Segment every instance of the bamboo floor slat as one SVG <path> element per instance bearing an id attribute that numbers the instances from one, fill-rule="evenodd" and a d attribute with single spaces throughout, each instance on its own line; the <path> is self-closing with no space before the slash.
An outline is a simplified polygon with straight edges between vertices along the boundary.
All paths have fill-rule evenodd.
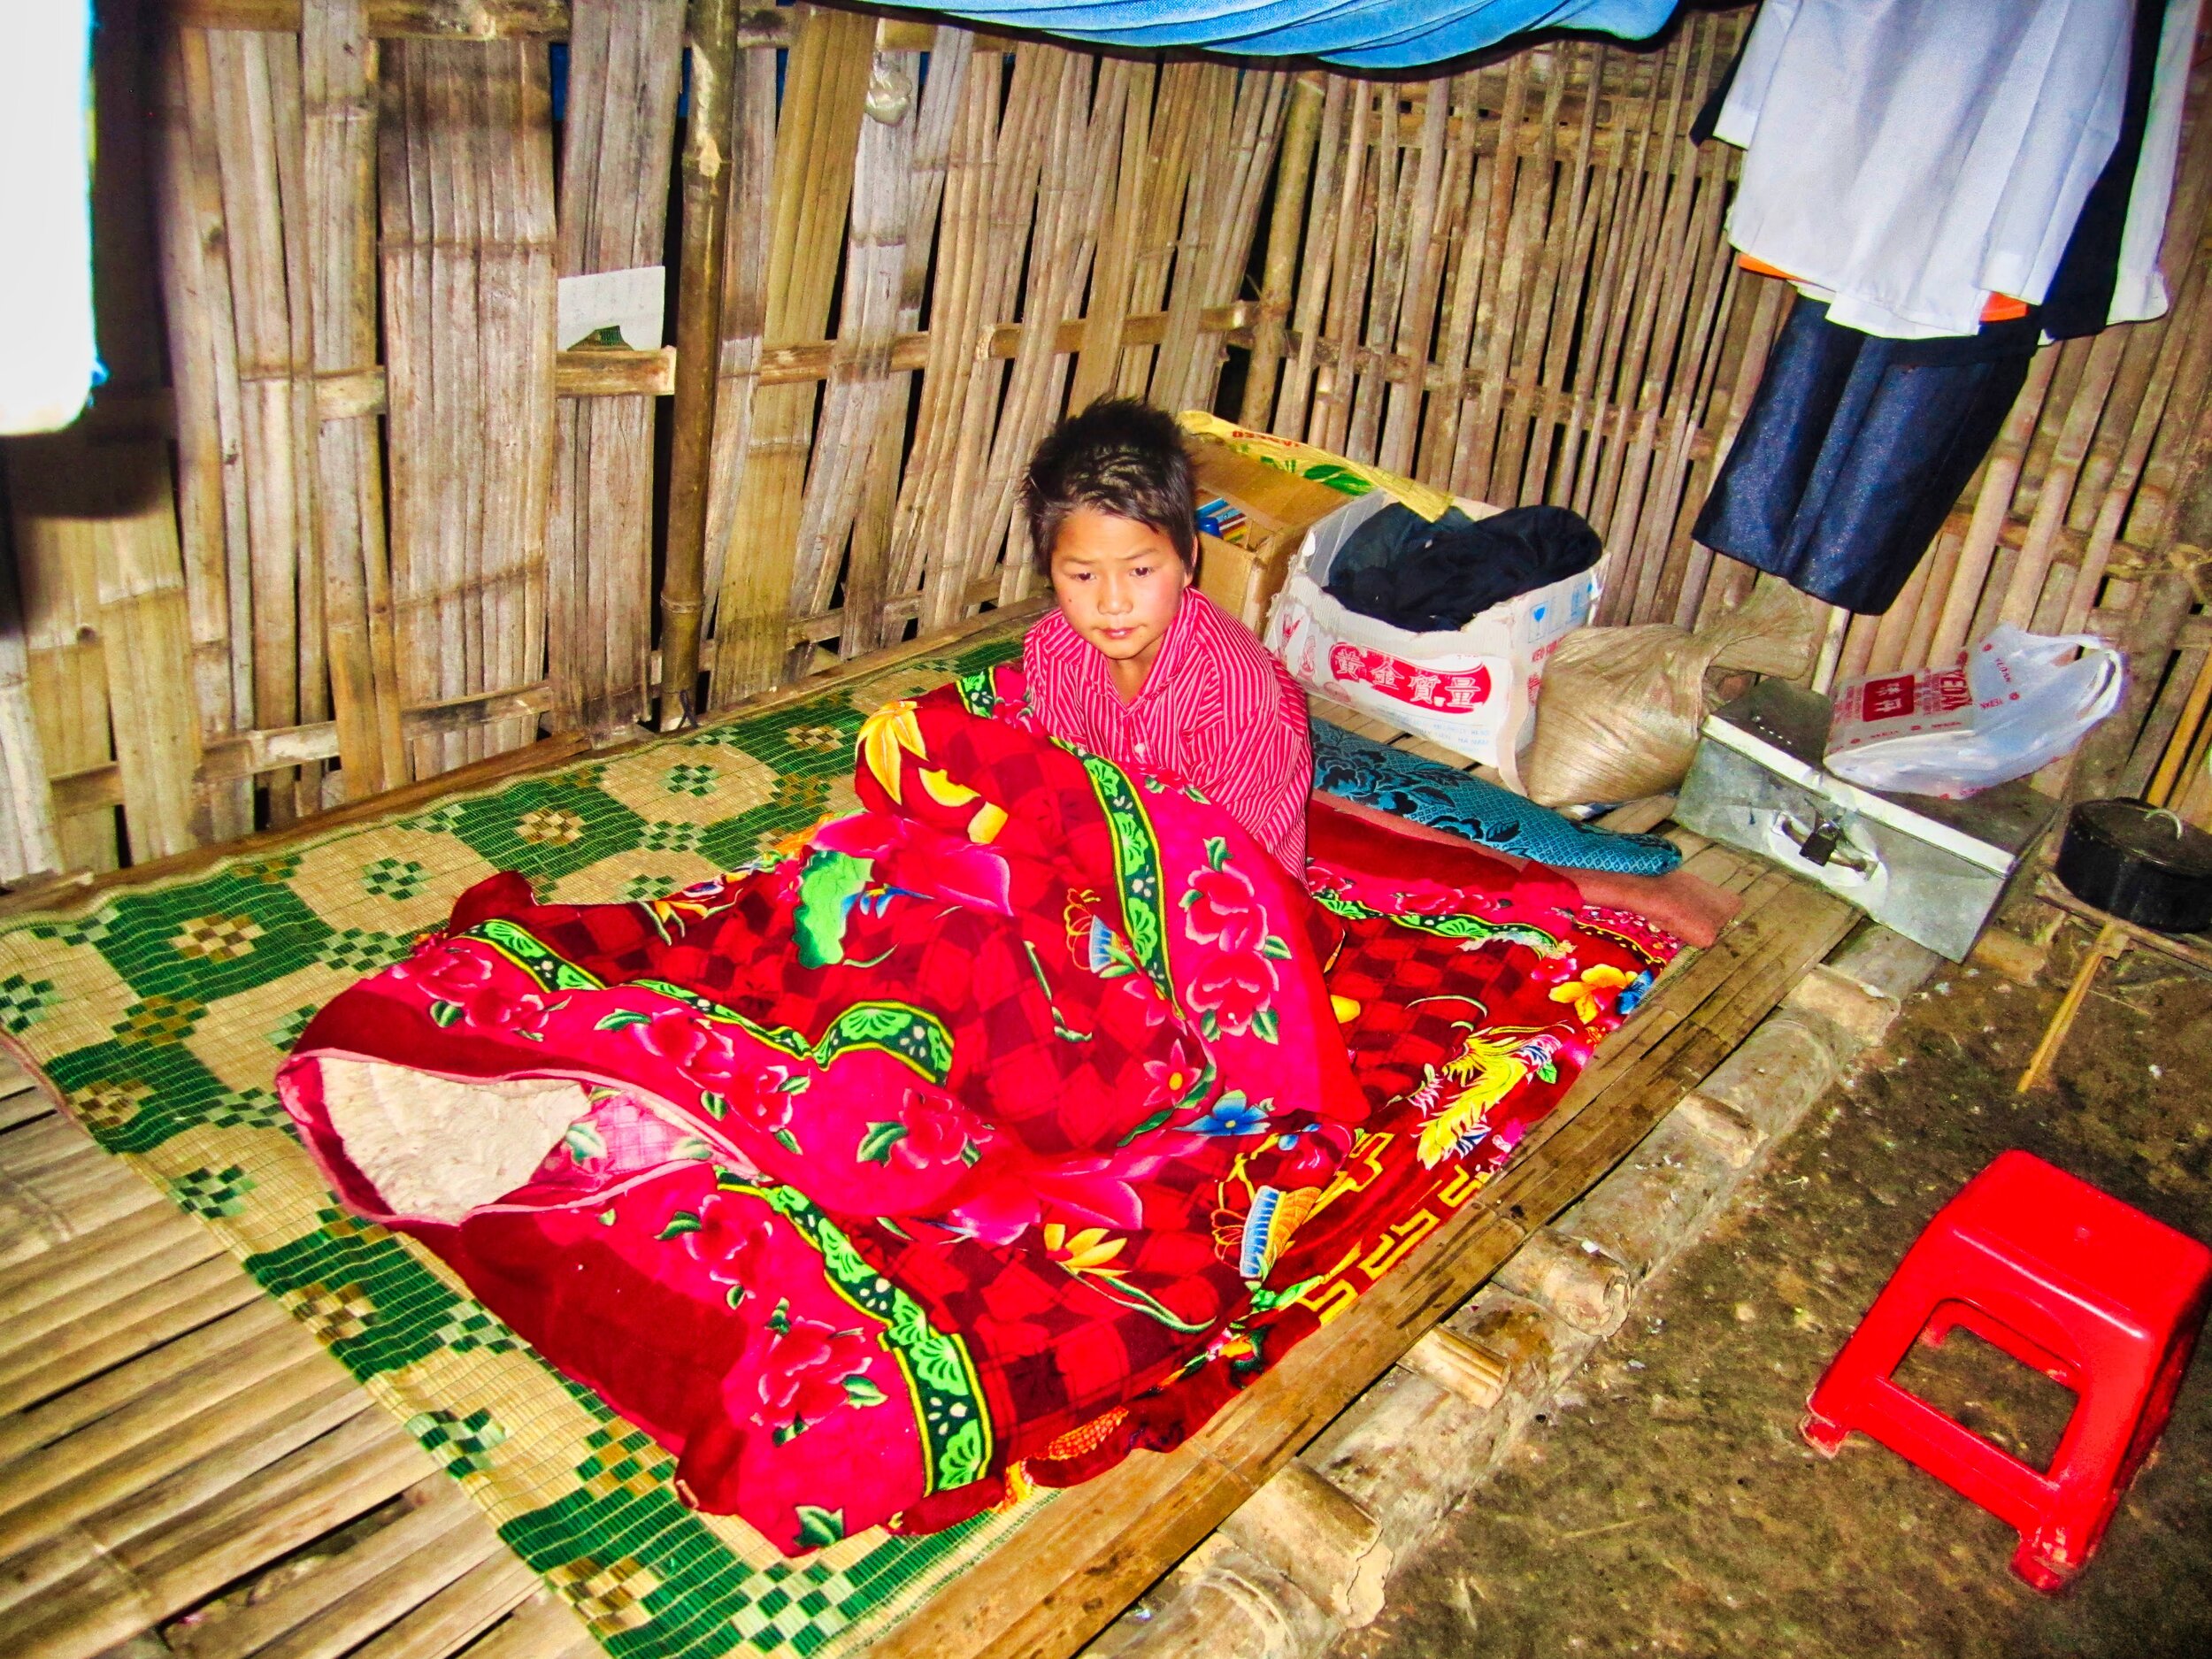
<path id="1" fill-rule="evenodd" d="M 595 1650 L 580 1624 L 501 1543 L 487 1518 L 301 1325 L 264 1294 L 204 1228 L 93 1145 L 12 1062 L 0 1061 L 0 1648 L 16 1659 L 87 1659 L 150 1629 L 189 1659 L 446 1659 L 480 1639 L 490 1659 L 580 1659 Z M 21 1200 L 54 1190 L 58 1172 L 84 1167 L 121 1179 L 82 1187 L 73 1202 Z M 118 1211 L 117 1195 L 134 1187 L 145 1201 Z M 220 1594 L 242 1579 L 259 1588 Z"/>
<path id="2" fill-rule="evenodd" d="M 584 1659 L 597 1649 L 580 1623 L 500 1540 L 484 1515 L 298 1323 L 266 1298 L 202 1227 L 105 1155 L 11 1066 L 0 1073 L 0 1651 L 22 1659 L 89 1659 L 149 1630 L 190 1659 Z M 1142 1457 L 1045 1507 L 870 1649 L 893 1655 L 1069 1654 L 1210 1530 L 1500 1263 L 1522 1238 L 1578 1196 L 1755 1025 L 1849 927 L 1852 914 L 1835 899 L 1677 831 L 1697 872 L 1744 895 L 1745 914 L 1712 950 L 1685 954 L 1504 1176 L 1409 1243 L 1409 1256 L 1176 1455 Z M 1316 703 L 1317 713 L 1420 753 L 1428 746 L 1338 705 Z"/>

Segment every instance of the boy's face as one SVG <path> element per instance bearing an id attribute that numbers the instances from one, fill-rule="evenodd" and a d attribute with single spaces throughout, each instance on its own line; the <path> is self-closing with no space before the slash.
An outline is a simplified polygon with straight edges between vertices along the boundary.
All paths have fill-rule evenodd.
<path id="1" fill-rule="evenodd" d="M 1151 526 L 1086 506 L 1076 509 L 1061 525 L 1052 552 L 1049 572 L 1061 609 L 1071 626 L 1113 663 L 1116 683 L 1125 697 L 1133 696 L 1141 685 L 1192 576 L 1169 537 Z"/>

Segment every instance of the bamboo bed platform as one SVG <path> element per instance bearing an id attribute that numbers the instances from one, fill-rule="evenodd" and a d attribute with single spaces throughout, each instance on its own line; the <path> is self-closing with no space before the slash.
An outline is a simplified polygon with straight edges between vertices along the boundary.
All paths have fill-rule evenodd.
<path id="1" fill-rule="evenodd" d="M 1682 957 L 1495 1182 L 1409 1223 L 1315 1294 L 1343 1310 L 1172 1455 L 1139 1455 L 1103 1479 L 923 1540 L 865 1535 L 788 1563 L 737 1524 L 693 1516 L 668 1495 L 666 1456 L 585 1392 L 563 1383 L 412 1245 L 345 1217 L 282 1129 L 266 1083 L 311 1007 L 398 949 L 496 861 L 527 868 L 562 898 L 609 898 L 701 874 L 838 804 L 852 732 L 864 710 L 1010 650 L 1027 606 L 968 638 L 894 649 L 709 729 L 521 771 L 479 792 L 365 804 L 346 818 L 76 895 L 67 914 L 16 918 L 0 928 L 0 995 L 11 1047 L 42 1068 L 71 1111 L 17 1076 L 0 1107 L 0 1648 L 13 1659 L 89 1659 L 149 1630 L 192 1659 L 565 1659 L 568 1656 L 783 1653 L 911 1656 L 1071 1654 L 1216 1526 L 1541 1225 L 1582 1194 L 1742 1039 L 1852 926 L 1839 900 L 1716 847 L 1694 852 L 1692 868 L 1744 895 L 1744 912 L 1713 949 Z"/>
<path id="2" fill-rule="evenodd" d="M 100 400 L 71 432 L 0 444 L 10 547 L 0 577 L 0 1041 L 46 1079 L 0 1081 L 0 1658 L 541 1659 L 1070 1654 L 1201 1539 L 1708 1075 L 1852 925 L 1841 902 L 1721 849 L 1694 845 L 1692 867 L 1746 900 L 1715 948 L 1681 957 L 1501 1178 L 1376 1245 L 1322 1290 L 1341 1312 L 1186 1447 L 927 1540 L 862 1535 L 800 1563 L 674 1502 L 658 1448 L 540 1363 L 424 1255 L 339 1211 L 280 1124 L 270 1077 L 308 1015 L 498 865 L 527 869 L 557 898 L 611 899 L 703 876 L 839 804 L 862 712 L 1010 643 L 1034 580 L 1014 494 L 1022 460 L 1063 411 L 1110 391 L 1217 413 L 1489 502 L 1572 506 L 1608 544 L 1600 623 L 1709 623 L 1747 596 L 1755 574 L 1690 536 L 1793 302 L 1787 285 L 1742 273 L 1721 238 L 1738 153 L 1687 136 L 1752 14 L 1700 9 L 1649 48 L 1555 39 L 1420 81 L 1092 53 L 801 0 L 104 0 L 95 44 Z M 2105 633 L 2130 653 L 2126 703 L 2047 782 L 2076 795 L 2139 792 L 2212 823 L 2212 617 L 2200 584 L 2212 445 L 2212 24 L 2200 40 L 2164 253 L 2170 315 L 2042 350 L 1989 457 L 1886 616 L 1828 611 L 1814 684 L 1942 659 L 1994 621 Z M 560 280 L 661 266 L 673 275 L 659 349 L 556 340 Z M 699 707 L 720 724 L 641 742 L 636 722 Z M 1347 710 L 1325 717 L 1439 757 Z"/>

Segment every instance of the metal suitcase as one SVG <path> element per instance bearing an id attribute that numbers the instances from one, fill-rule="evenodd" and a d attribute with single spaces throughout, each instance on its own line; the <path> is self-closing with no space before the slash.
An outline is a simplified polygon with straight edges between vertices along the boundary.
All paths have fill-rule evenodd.
<path id="1" fill-rule="evenodd" d="M 1819 883 L 1891 928 L 1955 961 L 1964 959 L 2022 854 L 2048 821 L 2057 804 L 2021 780 L 1957 802 L 1869 790 L 1837 779 L 1821 767 L 1830 715 L 1828 700 L 1781 680 L 1769 680 L 1708 718 L 1697 757 L 1673 810 L 1676 822 L 1713 841 L 1764 856 L 1801 878 Z"/>

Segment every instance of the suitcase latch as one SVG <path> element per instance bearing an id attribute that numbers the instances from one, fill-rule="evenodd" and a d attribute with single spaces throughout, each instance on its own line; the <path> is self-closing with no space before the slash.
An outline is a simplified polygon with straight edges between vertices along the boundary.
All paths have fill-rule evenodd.
<path id="1" fill-rule="evenodd" d="M 1800 856 L 1816 866 L 1825 866 L 1834 856 L 1842 837 L 1842 827 L 1832 819 L 1822 818 L 1803 838 L 1800 844 Z"/>
<path id="2" fill-rule="evenodd" d="M 1824 814 L 1815 818 L 1809 827 L 1785 815 L 1779 827 L 1797 845 L 1800 856 L 1816 867 L 1825 867 L 1832 864 L 1863 875 L 1871 871 L 1874 864 L 1847 839 L 1845 827 L 1839 821 Z"/>

